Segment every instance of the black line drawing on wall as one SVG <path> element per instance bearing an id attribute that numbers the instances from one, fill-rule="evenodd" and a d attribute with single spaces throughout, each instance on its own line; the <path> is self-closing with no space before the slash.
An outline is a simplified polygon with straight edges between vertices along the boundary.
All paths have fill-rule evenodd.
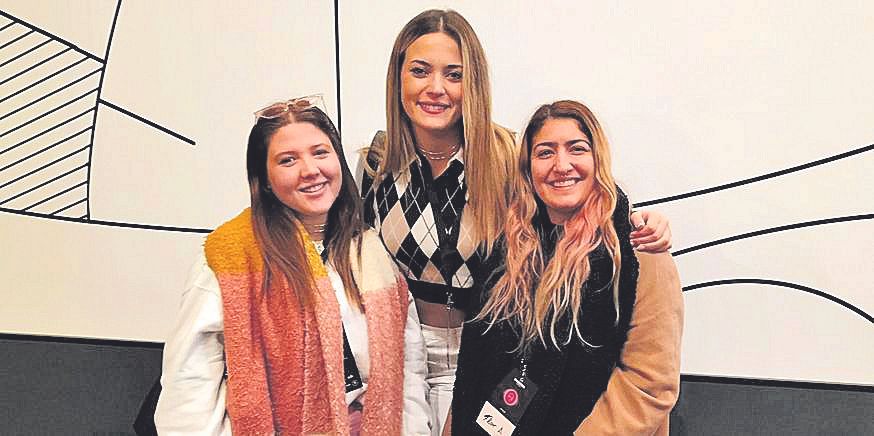
<path id="1" fill-rule="evenodd" d="M 119 0 L 108 36 L 105 53 L 101 56 L 88 52 L 65 40 L 40 29 L 37 23 L 28 23 L 0 10 L 0 212 L 44 220 L 66 221 L 82 224 L 194 234 L 209 233 L 211 229 L 180 226 L 134 223 L 95 219 L 91 212 L 91 159 L 95 136 L 97 113 L 101 109 L 124 115 L 185 146 L 195 146 L 195 140 L 167 126 L 160 125 L 111 101 L 102 94 L 103 82 L 121 5 Z M 763 294 L 777 290 L 790 290 L 819 297 L 824 304 L 839 305 L 854 317 L 864 319 L 874 327 L 871 309 L 841 294 L 841 289 L 833 289 L 792 277 L 775 277 L 726 273 L 722 276 L 694 280 L 683 288 L 685 292 L 694 291 L 695 295 L 728 293 L 741 285 L 757 286 Z M 859 203 L 866 209 L 852 214 L 826 210 L 823 215 L 783 221 L 776 226 L 741 230 L 730 236 L 717 236 L 674 249 L 674 255 L 684 260 L 699 256 L 712 247 L 724 248 L 730 243 L 762 239 L 768 235 L 815 227 L 825 232 L 845 223 L 874 223 L 874 205 L 862 198 Z M 874 149 L 872 144 L 753 177 L 637 203 L 638 207 L 677 203 L 695 197 L 710 200 L 718 193 L 735 188 L 748 189 L 767 180 L 781 180 L 786 176 L 837 163 L 870 158 Z M 338 12 L 334 1 L 334 36 L 338 122 L 340 126 L 340 68 Z M 201 147 L 210 142 L 198 135 Z M 353 105 L 346 105 L 354 117 Z M 870 267 L 861 262 L 857 268 Z M 117 38 L 117 50 L 123 38 Z"/>
<path id="2" fill-rule="evenodd" d="M 649 206 L 673 202 L 757 183 L 828 164 L 855 157 L 867 157 L 863 155 L 874 150 L 874 143 L 834 155 L 769 173 L 716 186 L 637 203 L 637 207 Z M 835 303 L 867 320 L 874 328 L 874 316 L 856 305 L 844 300 L 829 292 L 801 284 L 766 278 L 727 278 L 683 286 L 684 292 L 705 288 L 738 284 L 758 284 L 765 293 L 769 287 L 777 287 L 794 290 L 817 296 L 829 302 Z M 712 247 L 752 238 L 757 238 L 776 233 L 812 227 L 824 226 L 857 221 L 874 220 L 874 213 L 868 213 L 791 223 L 764 229 L 756 230 L 701 243 L 688 247 L 673 250 L 672 254 L 676 257 L 682 256 Z"/>
<path id="3" fill-rule="evenodd" d="M 834 296 L 827 292 L 795 283 L 791 283 L 777 280 L 749 278 L 738 278 L 732 279 L 719 280 L 684 286 L 683 291 L 686 292 L 704 288 L 738 284 L 754 284 L 792 289 L 817 296 L 837 304 L 848 310 L 860 316 L 870 322 L 874 324 L 874 317 L 861 309 L 840 298 Z"/>
<path id="4" fill-rule="evenodd" d="M 779 287 L 796 290 L 817 296 L 838 304 L 862 317 L 874 325 L 874 317 L 860 308 L 828 292 L 820 290 L 804 285 L 777 280 L 754 278 L 734 278 L 730 279 L 716 280 L 684 286 L 682 291 L 686 292 L 708 287 L 737 284 L 756 284 Z M 809 221 L 784 225 L 745 233 L 707 242 L 671 252 L 675 257 L 712 247 L 745 239 L 760 237 L 765 235 L 804 228 L 857 221 L 874 220 L 874 214 L 861 214 L 856 215 Z"/>
<path id="5" fill-rule="evenodd" d="M 807 163 L 753 177 L 740 180 L 713 187 L 701 189 L 681 194 L 673 195 L 658 199 L 639 202 L 635 206 L 641 207 L 664 203 L 716 192 L 778 177 L 851 157 L 874 150 L 874 144 L 869 145 L 850 150 L 846 152 L 820 159 Z"/>
<path id="6" fill-rule="evenodd" d="M 92 153 L 98 112 L 101 107 L 111 108 L 190 145 L 196 145 L 193 140 L 101 98 L 102 87 L 121 4 L 118 0 L 103 57 L 90 53 L 70 42 L 4 11 L 0 11 L 0 106 L 0 210 L 32 216 L 102 224 L 91 219 L 90 197 Z M 142 228 L 172 229 L 168 227 L 146 225 Z"/>

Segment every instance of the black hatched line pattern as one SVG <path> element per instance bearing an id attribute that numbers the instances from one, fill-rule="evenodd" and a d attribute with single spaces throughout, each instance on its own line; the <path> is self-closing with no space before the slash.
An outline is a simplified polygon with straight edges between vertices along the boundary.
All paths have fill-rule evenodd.
<path id="1" fill-rule="evenodd" d="M 0 19 L 0 208 L 45 215 L 88 220 L 88 172 L 100 80 L 104 65 L 103 61 L 62 40 L 53 38 L 22 22 L 13 20 L 4 14 Z"/>

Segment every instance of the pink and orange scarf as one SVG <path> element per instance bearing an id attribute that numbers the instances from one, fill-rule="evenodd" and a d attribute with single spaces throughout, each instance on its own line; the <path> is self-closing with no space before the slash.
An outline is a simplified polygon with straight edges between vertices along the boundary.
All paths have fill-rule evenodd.
<path id="1" fill-rule="evenodd" d="M 297 434 L 349 434 L 343 367 L 342 326 L 338 302 L 322 261 L 304 232 L 307 260 L 317 286 L 313 303 L 303 308 L 283 280 L 274 280 L 268 293 L 262 293 L 263 259 L 254 235 L 250 210 L 246 209 L 238 216 L 218 228 L 207 237 L 205 249 L 208 264 L 216 275 L 222 292 L 226 359 L 228 372 L 226 404 L 233 433 L 246 435 Z M 363 234 L 361 264 L 357 260 L 358 256 L 352 252 L 353 274 L 360 288 L 367 322 L 369 355 L 371 364 L 366 400 L 362 424 L 362 435 L 392 435 L 401 433 L 403 400 L 404 330 L 408 305 L 408 288 L 375 233 L 368 231 Z"/>

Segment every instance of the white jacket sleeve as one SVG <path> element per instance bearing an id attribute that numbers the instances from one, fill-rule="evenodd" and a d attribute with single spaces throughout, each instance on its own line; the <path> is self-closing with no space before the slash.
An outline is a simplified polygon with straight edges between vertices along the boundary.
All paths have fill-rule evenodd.
<path id="1" fill-rule="evenodd" d="M 404 400 L 403 421 L 404 435 L 429 436 L 431 432 L 429 425 L 431 410 L 426 400 L 426 393 L 427 385 L 425 380 L 427 373 L 426 351 L 420 323 L 413 297 L 409 294 L 409 301 L 408 316 L 406 322 L 405 335 Z"/>
<path id="2" fill-rule="evenodd" d="M 162 388 L 155 415 L 156 427 L 160 435 L 230 435 L 231 431 L 225 405 L 226 385 L 224 377 L 225 368 L 222 305 L 219 287 L 215 274 L 206 263 L 205 257 L 203 253 L 191 271 L 188 283 L 182 295 L 181 307 L 174 327 L 164 347 L 161 382 Z"/>

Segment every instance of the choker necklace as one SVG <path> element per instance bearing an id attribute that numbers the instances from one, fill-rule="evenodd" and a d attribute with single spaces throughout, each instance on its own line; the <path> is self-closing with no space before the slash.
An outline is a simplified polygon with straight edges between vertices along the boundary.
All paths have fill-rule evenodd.
<path id="1" fill-rule="evenodd" d="M 421 151 L 429 160 L 433 160 L 438 161 L 443 160 L 447 160 L 454 156 L 461 148 L 461 143 L 457 143 L 457 144 L 451 147 L 447 150 L 438 152 L 432 151 L 427 150 L 419 145 L 417 145 L 417 149 Z"/>
<path id="2" fill-rule="evenodd" d="M 313 234 L 319 235 L 323 235 L 325 232 L 327 224 L 312 224 L 310 225 L 305 225 L 306 230 L 310 233 Z"/>

